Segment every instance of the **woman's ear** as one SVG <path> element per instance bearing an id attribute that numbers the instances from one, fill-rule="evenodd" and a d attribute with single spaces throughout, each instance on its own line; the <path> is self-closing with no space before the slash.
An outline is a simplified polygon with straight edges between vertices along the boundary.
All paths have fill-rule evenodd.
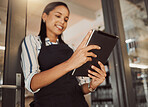
<path id="1" fill-rule="evenodd" d="M 42 16 L 43 22 L 46 22 L 47 16 L 46 12 L 45 14 L 44 12 Z"/>

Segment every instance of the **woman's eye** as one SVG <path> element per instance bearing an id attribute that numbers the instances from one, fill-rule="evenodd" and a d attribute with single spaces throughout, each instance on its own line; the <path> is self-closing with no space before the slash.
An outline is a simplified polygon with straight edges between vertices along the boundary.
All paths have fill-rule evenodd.
<path id="1" fill-rule="evenodd" d="M 64 18 L 64 21 L 67 22 L 68 22 L 69 18 Z"/>
<path id="2" fill-rule="evenodd" d="M 54 15 L 58 18 L 60 18 L 60 16 L 58 15 Z"/>
<path id="3" fill-rule="evenodd" d="M 68 20 L 66 19 L 63 21 L 68 22 Z"/>

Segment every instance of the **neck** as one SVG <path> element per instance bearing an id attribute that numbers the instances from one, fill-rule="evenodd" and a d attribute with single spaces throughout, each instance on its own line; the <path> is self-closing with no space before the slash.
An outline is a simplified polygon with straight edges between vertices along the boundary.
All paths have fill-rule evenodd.
<path id="1" fill-rule="evenodd" d="M 51 34 L 47 33 L 47 36 L 50 40 L 50 42 L 56 42 L 58 38 L 58 36 L 54 34 L 50 33 Z"/>

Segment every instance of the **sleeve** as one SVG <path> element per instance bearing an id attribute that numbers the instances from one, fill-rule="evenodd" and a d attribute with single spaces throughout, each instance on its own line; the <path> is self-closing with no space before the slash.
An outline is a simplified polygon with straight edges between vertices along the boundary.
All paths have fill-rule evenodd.
<path id="1" fill-rule="evenodd" d="M 31 80 L 34 75 L 40 72 L 38 62 L 38 52 L 36 41 L 34 36 L 30 35 L 31 36 L 26 36 L 22 43 L 22 47 L 21 58 L 21 63 L 24 76 L 25 80 L 24 79 L 25 83 L 25 86 L 27 90 L 33 93 L 35 93 L 39 91 L 41 89 L 39 89 L 34 92 L 32 90 L 30 86 Z"/>
<path id="2" fill-rule="evenodd" d="M 81 86 L 86 83 L 90 83 L 90 78 L 88 77 L 78 76 L 76 77 L 78 81 L 80 86 Z"/>

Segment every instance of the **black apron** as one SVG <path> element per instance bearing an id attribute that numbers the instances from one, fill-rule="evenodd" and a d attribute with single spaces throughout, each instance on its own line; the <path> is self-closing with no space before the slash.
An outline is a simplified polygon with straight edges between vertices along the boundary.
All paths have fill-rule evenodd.
<path id="1" fill-rule="evenodd" d="M 42 88 L 38 92 L 34 94 L 34 107 L 88 107 L 88 105 L 85 99 L 81 88 L 78 84 L 78 82 L 76 78 L 70 74 L 73 72 L 71 71 L 66 74 L 49 85 Z M 38 58 L 39 64 L 41 72 L 49 69 L 67 60 L 72 56 L 73 52 L 73 51 L 67 44 L 61 43 L 55 45 L 45 46 L 45 45 L 43 42 Z"/>

